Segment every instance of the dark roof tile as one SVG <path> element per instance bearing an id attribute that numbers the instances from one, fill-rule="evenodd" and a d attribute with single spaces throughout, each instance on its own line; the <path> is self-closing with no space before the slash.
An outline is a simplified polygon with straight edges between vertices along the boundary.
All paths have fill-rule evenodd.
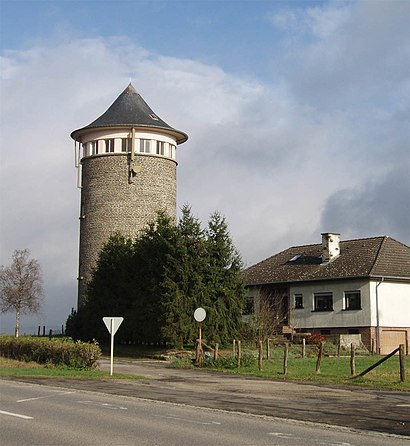
<path id="1" fill-rule="evenodd" d="M 321 256 L 322 250 L 321 244 L 307 245 L 291 247 L 244 270 L 243 274 L 247 285 L 288 282 L 296 282 L 318 280 L 327 280 L 339 278 L 390 276 L 410 280 L 410 248 L 403 244 L 389 237 L 375 237 L 371 238 L 344 241 L 340 242 L 340 255 L 331 262 L 326 264 L 322 264 Z M 290 260 L 301 253 L 297 259 Z"/>
<path id="2" fill-rule="evenodd" d="M 185 133 L 175 129 L 169 125 L 155 114 L 141 96 L 130 83 L 127 87 L 108 109 L 102 115 L 87 126 L 76 130 L 71 133 L 72 138 L 81 142 L 81 135 L 89 130 L 101 128 L 124 127 L 139 127 L 163 130 L 174 135 L 178 144 L 186 141 L 188 137 Z"/>

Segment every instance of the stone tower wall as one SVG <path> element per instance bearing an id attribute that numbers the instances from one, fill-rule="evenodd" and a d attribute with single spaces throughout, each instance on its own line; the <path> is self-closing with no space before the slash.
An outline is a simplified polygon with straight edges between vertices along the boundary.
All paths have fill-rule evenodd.
<path id="1" fill-rule="evenodd" d="M 117 232 L 132 238 L 136 237 L 149 221 L 155 220 L 158 210 L 165 210 L 171 218 L 176 218 L 176 163 L 173 159 L 149 155 L 135 155 L 135 162 L 140 165 L 140 171 L 134 177 L 132 183 L 129 182 L 129 154 L 109 154 L 86 157 L 82 159 L 82 178 L 80 222 L 79 273 L 78 308 L 84 303 L 87 284 L 91 278 L 91 272 L 96 263 L 99 252 L 110 236 Z"/>

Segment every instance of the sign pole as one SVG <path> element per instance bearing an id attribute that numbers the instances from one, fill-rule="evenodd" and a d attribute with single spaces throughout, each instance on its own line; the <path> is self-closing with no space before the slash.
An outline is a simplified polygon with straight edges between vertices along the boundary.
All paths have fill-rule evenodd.
<path id="1" fill-rule="evenodd" d="M 110 334 L 111 338 L 111 345 L 110 366 L 110 374 L 112 377 L 113 373 L 114 351 L 114 336 L 119 327 L 123 321 L 124 317 L 102 317 L 103 321 L 107 328 Z"/>
<path id="2" fill-rule="evenodd" d="M 206 317 L 206 311 L 202 308 L 200 307 L 195 310 L 194 314 L 194 318 L 198 323 L 199 321 L 199 335 L 198 344 L 196 350 L 196 358 L 195 365 L 201 365 L 203 359 L 202 338 L 202 322 Z"/>
<path id="3" fill-rule="evenodd" d="M 111 335 L 111 349 L 110 368 L 110 374 L 112 377 L 113 373 L 113 368 L 114 350 L 114 336 L 113 323 L 113 319 L 111 317 L 110 323 L 111 327 L 110 328 Z"/>

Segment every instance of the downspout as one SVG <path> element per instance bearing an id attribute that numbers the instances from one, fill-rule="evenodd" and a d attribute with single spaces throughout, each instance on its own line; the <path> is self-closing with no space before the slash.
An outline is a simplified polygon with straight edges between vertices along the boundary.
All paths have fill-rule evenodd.
<path id="1" fill-rule="evenodd" d="M 380 345 L 380 329 L 379 310 L 378 287 L 383 283 L 384 279 L 385 278 L 381 277 L 379 282 L 376 286 L 376 353 L 379 354 L 381 350 Z"/>
<path id="2" fill-rule="evenodd" d="M 135 160 L 134 162 L 135 154 L 135 129 L 136 128 L 132 127 L 131 132 L 131 153 L 129 167 L 129 183 L 132 184 L 133 182 L 133 178 L 134 174 L 136 171 Z"/>

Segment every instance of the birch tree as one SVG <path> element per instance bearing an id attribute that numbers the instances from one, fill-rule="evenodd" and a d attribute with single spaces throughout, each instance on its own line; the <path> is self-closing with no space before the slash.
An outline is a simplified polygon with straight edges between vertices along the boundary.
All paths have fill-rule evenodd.
<path id="1" fill-rule="evenodd" d="M 38 313 L 40 309 L 43 297 L 43 286 L 41 270 L 40 266 L 37 260 L 30 258 L 30 253 L 27 249 L 21 250 L 16 249 L 13 254 L 11 266 L 0 266 L 0 312 L 5 313 L 11 311 L 15 311 L 16 316 L 15 329 L 15 336 L 18 337 L 20 330 L 20 318 L 21 314 L 30 313 Z"/>

